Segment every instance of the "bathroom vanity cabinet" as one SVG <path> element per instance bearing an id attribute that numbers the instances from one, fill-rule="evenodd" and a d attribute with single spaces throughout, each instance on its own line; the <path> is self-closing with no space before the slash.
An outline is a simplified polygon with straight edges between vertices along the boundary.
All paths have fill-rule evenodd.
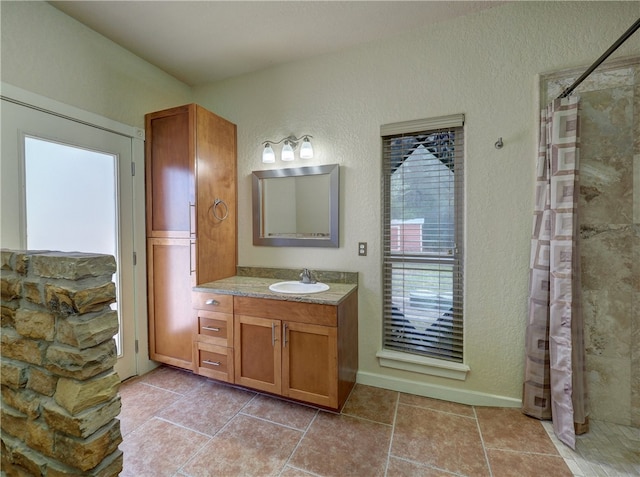
<path id="1" fill-rule="evenodd" d="M 149 323 L 150 356 L 153 360 L 193 370 L 193 336 L 198 332 L 198 323 L 194 316 L 191 300 L 191 288 L 198 284 L 234 275 L 237 261 L 236 176 L 236 125 L 195 104 L 191 104 L 145 115 L 146 140 L 145 144 L 148 311 Z"/>
<path id="2" fill-rule="evenodd" d="M 346 399 L 354 382 L 357 366 L 357 339 L 357 294 L 353 293 L 339 306 L 313 303 L 305 303 L 238 296 L 234 297 L 234 363 L 236 384 L 333 409 L 339 409 Z"/>
<path id="3" fill-rule="evenodd" d="M 357 329 L 358 315 L 357 292 L 352 292 L 338 304 L 313 303 L 244 296 L 219 295 L 194 291 L 193 301 L 199 324 L 198 334 L 194 340 L 194 359 L 197 363 L 196 372 L 208 377 L 335 410 L 342 408 L 355 382 L 358 363 L 358 342 Z M 209 302 L 207 310 L 203 304 Z"/>

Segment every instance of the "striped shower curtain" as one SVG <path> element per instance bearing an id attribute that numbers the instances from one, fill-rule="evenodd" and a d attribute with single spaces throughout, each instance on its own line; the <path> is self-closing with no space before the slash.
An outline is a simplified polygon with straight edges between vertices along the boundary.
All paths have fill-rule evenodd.
<path id="1" fill-rule="evenodd" d="M 578 251 L 578 230 L 577 209 L 579 189 L 579 159 L 578 96 L 554 100 L 541 114 L 535 202 L 530 264 L 530 283 L 528 323 L 526 331 L 526 357 L 522 412 L 538 419 L 552 419 L 554 431 L 560 440 L 575 449 L 575 424 L 586 424 L 587 410 L 584 338 L 580 299 L 580 257 Z"/>

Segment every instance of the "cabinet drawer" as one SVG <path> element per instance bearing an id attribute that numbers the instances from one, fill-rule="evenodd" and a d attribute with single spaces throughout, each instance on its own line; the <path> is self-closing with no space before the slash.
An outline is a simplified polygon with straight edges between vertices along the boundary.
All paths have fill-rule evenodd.
<path id="1" fill-rule="evenodd" d="M 197 373 L 200 375 L 227 382 L 232 383 L 234 378 L 233 361 L 233 348 L 229 348 L 201 342 L 197 342 L 194 344 L 196 356 L 195 357 Z"/>
<path id="2" fill-rule="evenodd" d="M 332 305 L 275 300 L 241 296 L 234 296 L 234 311 L 236 315 L 242 314 L 242 315 L 259 317 L 294 322 L 315 324 L 325 326 L 338 326 L 337 313 L 337 307 Z"/>
<path id="3" fill-rule="evenodd" d="M 233 346 L 233 314 L 211 312 L 204 310 L 194 310 L 197 316 L 198 326 L 198 332 L 197 341 L 206 342 L 226 347 Z"/>
<path id="4" fill-rule="evenodd" d="M 233 296 L 229 295 L 209 293 L 199 292 L 192 292 L 192 308 L 198 309 L 224 313 L 233 313 Z"/>

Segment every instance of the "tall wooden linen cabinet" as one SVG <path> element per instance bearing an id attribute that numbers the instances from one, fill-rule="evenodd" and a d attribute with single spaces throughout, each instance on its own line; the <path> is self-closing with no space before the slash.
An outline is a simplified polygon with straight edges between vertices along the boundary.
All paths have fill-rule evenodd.
<path id="1" fill-rule="evenodd" d="M 192 286 L 235 275 L 237 260 L 237 204 L 236 125 L 195 104 L 191 104 L 147 114 L 145 118 L 147 269 L 150 359 L 187 369 L 194 370 L 192 338 L 198 333 L 198 324 L 193 313 L 191 299 Z"/>

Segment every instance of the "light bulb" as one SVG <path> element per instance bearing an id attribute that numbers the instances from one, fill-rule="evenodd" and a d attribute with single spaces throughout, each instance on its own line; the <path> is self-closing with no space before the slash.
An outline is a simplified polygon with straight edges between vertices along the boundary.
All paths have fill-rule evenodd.
<path id="1" fill-rule="evenodd" d="M 281 157 L 282 161 L 293 161 L 294 159 L 294 152 L 292 146 L 290 145 L 288 141 L 286 141 L 282 149 L 282 152 Z"/>
<path id="2" fill-rule="evenodd" d="M 309 159 L 313 158 L 313 148 L 308 138 L 306 137 L 305 137 L 300 150 L 300 158 L 303 159 Z"/>
<path id="3" fill-rule="evenodd" d="M 266 143 L 262 156 L 262 162 L 265 163 L 274 163 L 275 161 L 275 154 L 270 144 Z"/>

